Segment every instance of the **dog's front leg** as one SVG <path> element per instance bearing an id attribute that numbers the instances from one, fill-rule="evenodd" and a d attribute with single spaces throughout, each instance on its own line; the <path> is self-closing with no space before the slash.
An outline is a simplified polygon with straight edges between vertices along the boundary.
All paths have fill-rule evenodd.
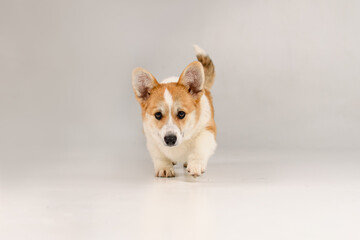
<path id="1" fill-rule="evenodd" d="M 191 152 L 188 157 L 186 169 L 189 174 L 195 177 L 199 176 L 203 173 L 205 172 L 207 165 L 208 160 L 210 156 L 214 153 L 217 144 L 216 143 L 214 135 L 212 132 L 205 130 L 196 137 L 198 138 L 195 139 L 191 148 Z"/>
<path id="2" fill-rule="evenodd" d="M 158 148 L 157 146 L 148 143 L 147 146 L 153 162 L 155 171 L 155 176 L 158 177 L 175 177 L 175 172 L 174 170 L 172 161 L 167 158 Z"/>

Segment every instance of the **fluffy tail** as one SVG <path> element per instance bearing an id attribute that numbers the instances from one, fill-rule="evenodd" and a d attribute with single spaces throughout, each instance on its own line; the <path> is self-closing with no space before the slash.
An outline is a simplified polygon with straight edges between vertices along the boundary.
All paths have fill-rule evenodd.
<path id="1" fill-rule="evenodd" d="M 211 59 L 207 53 L 201 48 L 197 45 L 193 45 L 193 46 L 195 50 L 196 56 L 199 62 L 203 65 L 205 74 L 205 80 L 204 87 L 206 90 L 210 90 L 214 82 L 215 74 L 215 68 L 213 63 Z"/>

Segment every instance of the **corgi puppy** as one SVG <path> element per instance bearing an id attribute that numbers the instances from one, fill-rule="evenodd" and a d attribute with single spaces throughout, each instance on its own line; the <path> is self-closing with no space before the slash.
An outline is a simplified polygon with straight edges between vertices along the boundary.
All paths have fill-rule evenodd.
<path id="1" fill-rule="evenodd" d="M 209 158 L 214 152 L 216 148 L 216 127 L 214 119 L 214 110 L 210 90 L 214 82 L 215 73 L 214 64 L 206 52 L 198 46 L 194 45 L 195 50 L 198 61 L 194 61 L 187 66 L 179 77 L 170 77 L 159 83 L 151 73 L 142 68 L 137 68 L 133 70 L 132 77 L 132 85 L 137 100 L 140 104 L 142 112 L 143 128 L 146 137 L 148 150 L 152 158 L 155 170 L 156 177 L 175 177 L 174 165 L 179 162 L 184 164 L 188 173 L 195 177 L 199 176 L 205 172 Z"/>

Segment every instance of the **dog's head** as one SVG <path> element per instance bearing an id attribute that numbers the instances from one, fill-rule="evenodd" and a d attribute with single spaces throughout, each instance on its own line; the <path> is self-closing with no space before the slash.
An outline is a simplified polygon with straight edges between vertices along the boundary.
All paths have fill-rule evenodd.
<path id="1" fill-rule="evenodd" d="M 160 84 L 151 73 L 141 68 L 134 69 L 132 76 L 132 84 L 137 99 L 141 106 L 142 110 L 143 123 L 145 132 L 150 134 L 155 141 L 166 146 L 177 146 L 181 144 L 183 140 L 190 139 L 193 134 L 200 115 L 200 99 L 204 92 L 203 88 L 205 79 L 203 67 L 201 63 L 196 61 L 187 66 L 180 76 L 178 82 Z"/>

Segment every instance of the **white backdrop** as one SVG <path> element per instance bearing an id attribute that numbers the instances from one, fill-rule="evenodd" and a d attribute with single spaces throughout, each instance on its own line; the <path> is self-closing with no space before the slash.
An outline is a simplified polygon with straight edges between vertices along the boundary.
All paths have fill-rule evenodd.
<path id="1" fill-rule="evenodd" d="M 0 0 L 0 239 L 70 239 L 183 239 L 188 236 L 197 239 L 337 239 L 359 239 L 360 204 L 360 1 L 340 0 L 302 0 L 186 1 L 74 0 Z M 197 179 L 188 175 L 180 164 L 175 166 L 176 178 L 155 178 L 152 163 L 145 146 L 140 111 L 131 87 L 131 69 L 140 66 L 146 68 L 159 79 L 178 74 L 195 58 L 192 43 L 200 45 L 210 54 L 218 71 L 213 89 L 219 148 L 209 162 L 206 173 Z"/>
<path id="2" fill-rule="evenodd" d="M 196 43 L 209 52 L 215 64 L 217 72 L 216 82 L 213 88 L 219 147 L 252 148 L 340 149 L 360 149 L 360 1 L 261 1 L 106 1 L 1 1 L 0 3 L 0 105 L 1 109 L 0 128 L 1 161 L 14 161 L 23 155 L 46 159 L 57 154 L 67 155 L 91 152 L 95 149 L 104 149 L 108 152 L 126 153 L 130 146 L 136 146 L 136 150 L 146 153 L 140 115 L 140 108 L 133 95 L 130 76 L 133 68 L 139 66 L 146 68 L 159 79 L 180 74 L 184 67 L 195 59 L 191 44 Z"/>

